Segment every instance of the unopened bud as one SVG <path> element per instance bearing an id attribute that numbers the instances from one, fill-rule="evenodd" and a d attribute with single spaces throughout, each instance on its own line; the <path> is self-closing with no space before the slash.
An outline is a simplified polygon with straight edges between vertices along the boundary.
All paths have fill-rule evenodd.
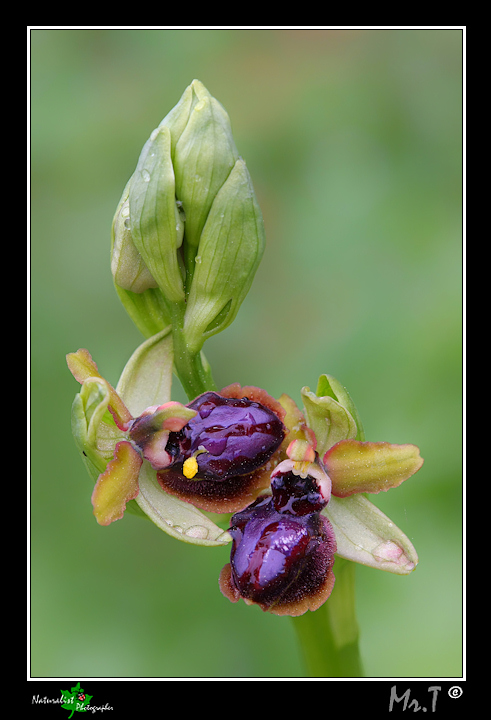
<path id="1" fill-rule="evenodd" d="M 184 291 L 182 274 L 179 265 L 177 251 L 183 242 L 184 226 L 176 199 L 175 179 L 171 156 L 171 136 L 168 128 L 162 126 L 153 131 L 143 149 L 129 188 L 129 216 L 133 241 L 165 297 L 172 302 L 180 302 L 184 300 Z"/>
<path id="2" fill-rule="evenodd" d="M 139 294 L 150 288 L 158 287 L 157 283 L 146 266 L 132 239 L 129 202 L 129 192 L 130 180 L 124 191 L 113 220 L 113 241 L 111 263 L 111 269 L 115 283 L 119 287 Z"/>
<path id="3" fill-rule="evenodd" d="M 181 115 L 174 115 L 163 121 L 166 126 L 168 121 L 173 140 L 173 158 L 176 181 L 176 195 L 182 202 L 186 216 L 186 242 L 190 248 L 198 249 L 202 232 L 211 208 L 217 194 L 227 179 L 239 158 L 239 154 L 233 139 L 229 117 L 222 105 L 211 95 L 201 82 L 194 80 L 185 93 L 182 110 L 187 118 L 186 126 L 182 127 Z"/>
<path id="4" fill-rule="evenodd" d="M 184 330 L 187 341 L 192 349 L 198 350 L 208 337 L 225 329 L 234 319 L 250 287 L 264 250 L 265 238 L 261 212 L 254 193 L 251 179 L 244 161 L 239 158 L 228 178 L 216 196 L 201 235 L 195 269 L 186 311 Z"/>
<path id="5" fill-rule="evenodd" d="M 235 145 L 227 112 L 199 81 L 194 80 L 185 91 L 178 103 L 151 134 L 141 153 L 136 169 L 123 194 L 114 219 L 112 269 L 119 294 L 132 318 L 144 329 L 147 324 L 142 317 L 146 307 L 152 316 L 150 325 L 160 327 L 155 315 L 163 314 L 161 326 L 174 314 L 170 304 L 179 304 L 183 324 L 184 341 L 189 352 L 196 354 L 209 336 L 221 331 L 232 322 L 249 288 L 263 253 L 265 241 L 262 217 L 247 168 Z M 145 296 L 144 300 L 122 293 L 120 289 Z"/>

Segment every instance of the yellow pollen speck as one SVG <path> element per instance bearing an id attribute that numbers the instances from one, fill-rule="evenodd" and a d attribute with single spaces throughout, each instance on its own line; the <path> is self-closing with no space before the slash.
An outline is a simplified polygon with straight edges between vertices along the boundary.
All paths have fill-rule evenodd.
<path id="1" fill-rule="evenodd" d="M 195 456 L 191 456 L 184 461 L 183 466 L 183 473 L 186 478 L 191 479 L 197 474 L 198 470 L 198 464 Z"/>

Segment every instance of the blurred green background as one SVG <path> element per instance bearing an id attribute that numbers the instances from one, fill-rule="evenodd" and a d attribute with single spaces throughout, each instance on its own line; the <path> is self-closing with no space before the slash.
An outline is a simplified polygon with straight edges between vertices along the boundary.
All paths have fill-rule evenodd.
<path id="1" fill-rule="evenodd" d="M 204 347 L 220 387 L 234 381 L 262 386 L 275 396 L 287 392 L 299 403 L 301 386 L 315 387 L 319 374 L 329 371 L 349 388 L 364 421 L 367 439 L 418 443 L 425 461 L 424 469 L 397 490 L 372 498 L 408 535 L 419 552 L 420 565 L 408 578 L 357 566 L 357 605 L 366 674 L 375 677 L 453 677 L 462 675 L 462 484 L 461 328 L 462 184 L 462 33 L 458 30 L 48 30 L 31 30 L 31 475 L 31 675 L 38 677 L 298 677 L 303 671 L 292 622 L 225 599 L 218 590 L 218 576 L 230 550 L 198 548 L 175 541 L 144 520 L 129 516 L 107 528 L 99 527 L 91 514 L 91 485 L 70 434 L 70 407 L 78 386 L 66 368 L 65 353 L 88 347 L 104 376 L 115 384 L 127 359 L 143 339 L 124 312 L 113 288 L 109 264 L 110 226 L 116 206 L 148 135 L 174 105 L 193 78 L 199 78 L 229 112 L 237 147 L 247 162 L 265 220 L 268 247 L 251 290 L 234 324 Z M 176 382 L 176 399 L 185 399 Z"/>

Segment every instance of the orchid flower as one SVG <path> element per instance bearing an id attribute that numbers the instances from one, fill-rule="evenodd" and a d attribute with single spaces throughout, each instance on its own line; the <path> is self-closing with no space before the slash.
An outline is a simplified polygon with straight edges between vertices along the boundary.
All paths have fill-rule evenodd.
<path id="1" fill-rule="evenodd" d="M 283 423 L 285 409 L 262 389 L 234 384 L 218 392 L 205 392 L 186 406 L 169 399 L 173 363 L 172 338 L 169 329 L 148 340 L 135 352 L 125 369 L 116 390 L 101 375 L 89 352 L 83 348 L 66 356 L 69 368 L 82 387 L 73 404 L 72 423 L 74 435 L 90 473 L 97 481 L 91 498 L 96 519 L 102 526 L 121 519 L 128 503 L 132 501 L 163 528 L 183 528 L 184 538 L 215 539 L 223 533 L 196 509 L 190 510 L 188 502 L 198 508 L 220 513 L 238 510 L 253 501 L 268 486 L 271 468 L 279 461 L 280 447 L 287 431 Z M 195 525 L 200 514 L 205 524 Z M 182 515 L 191 517 L 183 523 Z"/>
<path id="2" fill-rule="evenodd" d="M 167 534 L 193 545 L 222 546 L 231 543 L 230 560 L 220 574 L 219 587 L 231 602 L 242 600 L 274 614 L 296 617 L 324 606 L 332 609 L 332 626 L 349 628 L 343 643 L 333 644 L 334 672 L 342 671 L 345 645 L 357 649 L 352 573 L 338 572 L 346 560 L 406 576 L 417 566 L 418 556 L 408 537 L 365 496 L 395 488 L 419 470 L 423 462 L 416 445 L 366 441 L 358 412 L 346 389 L 332 375 L 321 375 L 315 393 L 305 386 L 301 391 L 302 409 L 286 393 L 275 399 L 262 389 L 237 382 L 218 390 L 202 349 L 206 339 L 230 326 L 248 292 L 265 247 L 264 225 L 249 173 L 235 145 L 227 112 L 199 81 L 194 80 L 174 107 L 150 135 L 120 199 L 112 224 L 111 269 L 117 294 L 134 323 L 147 338 L 129 360 L 115 388 L 101 374 L 87 349 L 67 355 L 68 367 L 81 386 L 72 405 L 72 431 L 93 482 L 92 503 L 97 523 L 107 526 L 130 512 L 146 517 Z M 189 401 L 187 406 L 171 399 L 172 373 L 178 376 Z M 350 676 L 360 671 L 356 657 L 348 662 Z M 337 583 L 343 602 L 330 597 Z M 221 513 L 224 528 L 214 522 Z M 314 636 L 323 624 L 319 618 Z"/>
<path id="3" fill-rule="evenodd" d="M 235 601 L 242 597 L 276 614 L 298 614 L 315 609 L 328 598 L 334 584 L 334 555 L 399 574 L 411 573 L 418 561 L 416 551 L 406 536 L 364 495 L 393 489 L 420 469 L 422 462 L 417 446 L 364 441 L 358 413 L 346 390 L 332 376 L 322 375 L 315 395 L 307 386 L 302 391 L 304 412 L 285 394 L 276 401 L 263 390 L 232 385 L 218 393 L 207 391 L 186 406 L 170 399 L 172 364 L 172 337 L 168 329 L 142 344 L 129 361 L 115 390 L 100 374 L 88 351 L 81 350 L 66 357 L 71 371 L 82 386 L 72 408 L 74 434 L 90 473 L 97 480 L 92 496 L 95 517 L 102 526 L 121 518 L 128 503 L 150 517 L 160 528 L 181 539 L 200 544 L 221 544 L 233 540 L 231 563 L 222 572 L 220 583 L 223 594 Z M 216 526 L 202 511 L 234 512 L 229 533 Z M 256 581 L 243 582 L 245 575 L 252 578 L 251 567 L 256 568 Z"/>
<path id="4" fill-rule="evenodd" d="M 350 560 L 398 574 L 409 574 L 416 566 L 418 558 L 411 541 L 363 494 L 381 492 L 397 486 L 414 474 L 423 464 L 417 446 L 362 441 L 363 431 L 356 408 L 347 392 L 332 376 L 322 375 L 315 395 L 306 386 L 302 391 L 305 414 L 286 395 L 279 399 L 288 410 L 286 423 L 291 423 L 287 456 L 271 473 L 271 495 L 259 499 L 231 519 L 230 533 L 233 539 L 231 562 L 223 568 L 220 578 L 221 591 L 233 602 L 242 599 L 274 614 L 297 616 L 321 606 L 330 596 L 335 580 L 333 569 L 335 554 Z"/>

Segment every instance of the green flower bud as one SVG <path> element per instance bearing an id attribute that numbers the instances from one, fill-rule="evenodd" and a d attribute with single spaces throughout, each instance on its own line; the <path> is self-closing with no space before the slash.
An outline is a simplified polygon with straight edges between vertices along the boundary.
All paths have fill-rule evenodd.
<path id="1" fill-rule="evenodd" d="M 239 158 L 228 178 L 215 197 L 200 239 L 196 264 L 185 316 L 184 333 L 191 349 L 197 351 L 208 337 L 225 329 L 233 320 L 250 287 L 264 250 L 265 238 L 261 212 L 255 197 L 250 177 L 244 161 Z"/>
<path id="2" fill-rule="evenodd" d="M 114 217 L 112 227 L 111 266 L 115 287 L 122 303 L 130 316 L 145 337 L 150 337 L 159 332 L 170 323 L 170 317 L 166 308 L 164 298 L 155 280 L 148 269 L 141 255 L 134 244 L 131 228 L 129 202 L 129 191 L 132 177 L 124 189 Z"/>
<path id="3" fill-rule="evenodd" d="M 133 241 L 150 272 L 157 282 L 166 299 L 171 302 L 184 302 L 183 279 L 179 265 L 177 251 L 183 242 L 184 227 L 176 197 L 174 171 L 171 158 L 171 136 L 168 128 L 162 126 L 153 131 L 143 149 L 129 188 L 129 214 Z"/>
<path id="4" fill-rule="evenodd" d="M 174 114 L 164 120 L 160 127 L 168 122 L 173 139 L 173 149 L 172 154 L 176 178 L 176 193 L 183 206 L 186 217 L 186 245 L 196 251 L 200 243 L 201 234 L 215 197 L 234 167 L 239 155 L 233 139 L 228 115 L 220 103 L 214 98 L 199 81 L 195 80 L 186 91 L 179 115 Z M 190 110 L 186 124 L 182 126 L 183 114 L 186 118 L 188 106 Z"/>
<path id="5" fill-rule="evenodd" d="M 221 105 L 198 80 L 194 80 L 174 107 L 151 134 L 141 153 L 136 169 L 123 194 L 113 222 L 112 270 L 118 293 L 131 317 L 145 334 L 159 331 L 169 322 L 184 333 L 183 340 L 189 353 L 196 354 L 209 336 L 222 330 L 232 322 L 250 286 L 264 249 L 265 240 L 262 218 L 247 169 L 235 146 L 228 115 Z"/>
<path id="6" fill-rule="evenodd" d="M 113 236 L 111 267 L 114 281 L 119 287 L 139 294 L 150 288 L 155 288 L 159 286 L 145 264 L 133 241 L 130 224 L 129 191 L 131 178 L 126 186 L 114 217 L 112 230 Z"/>

